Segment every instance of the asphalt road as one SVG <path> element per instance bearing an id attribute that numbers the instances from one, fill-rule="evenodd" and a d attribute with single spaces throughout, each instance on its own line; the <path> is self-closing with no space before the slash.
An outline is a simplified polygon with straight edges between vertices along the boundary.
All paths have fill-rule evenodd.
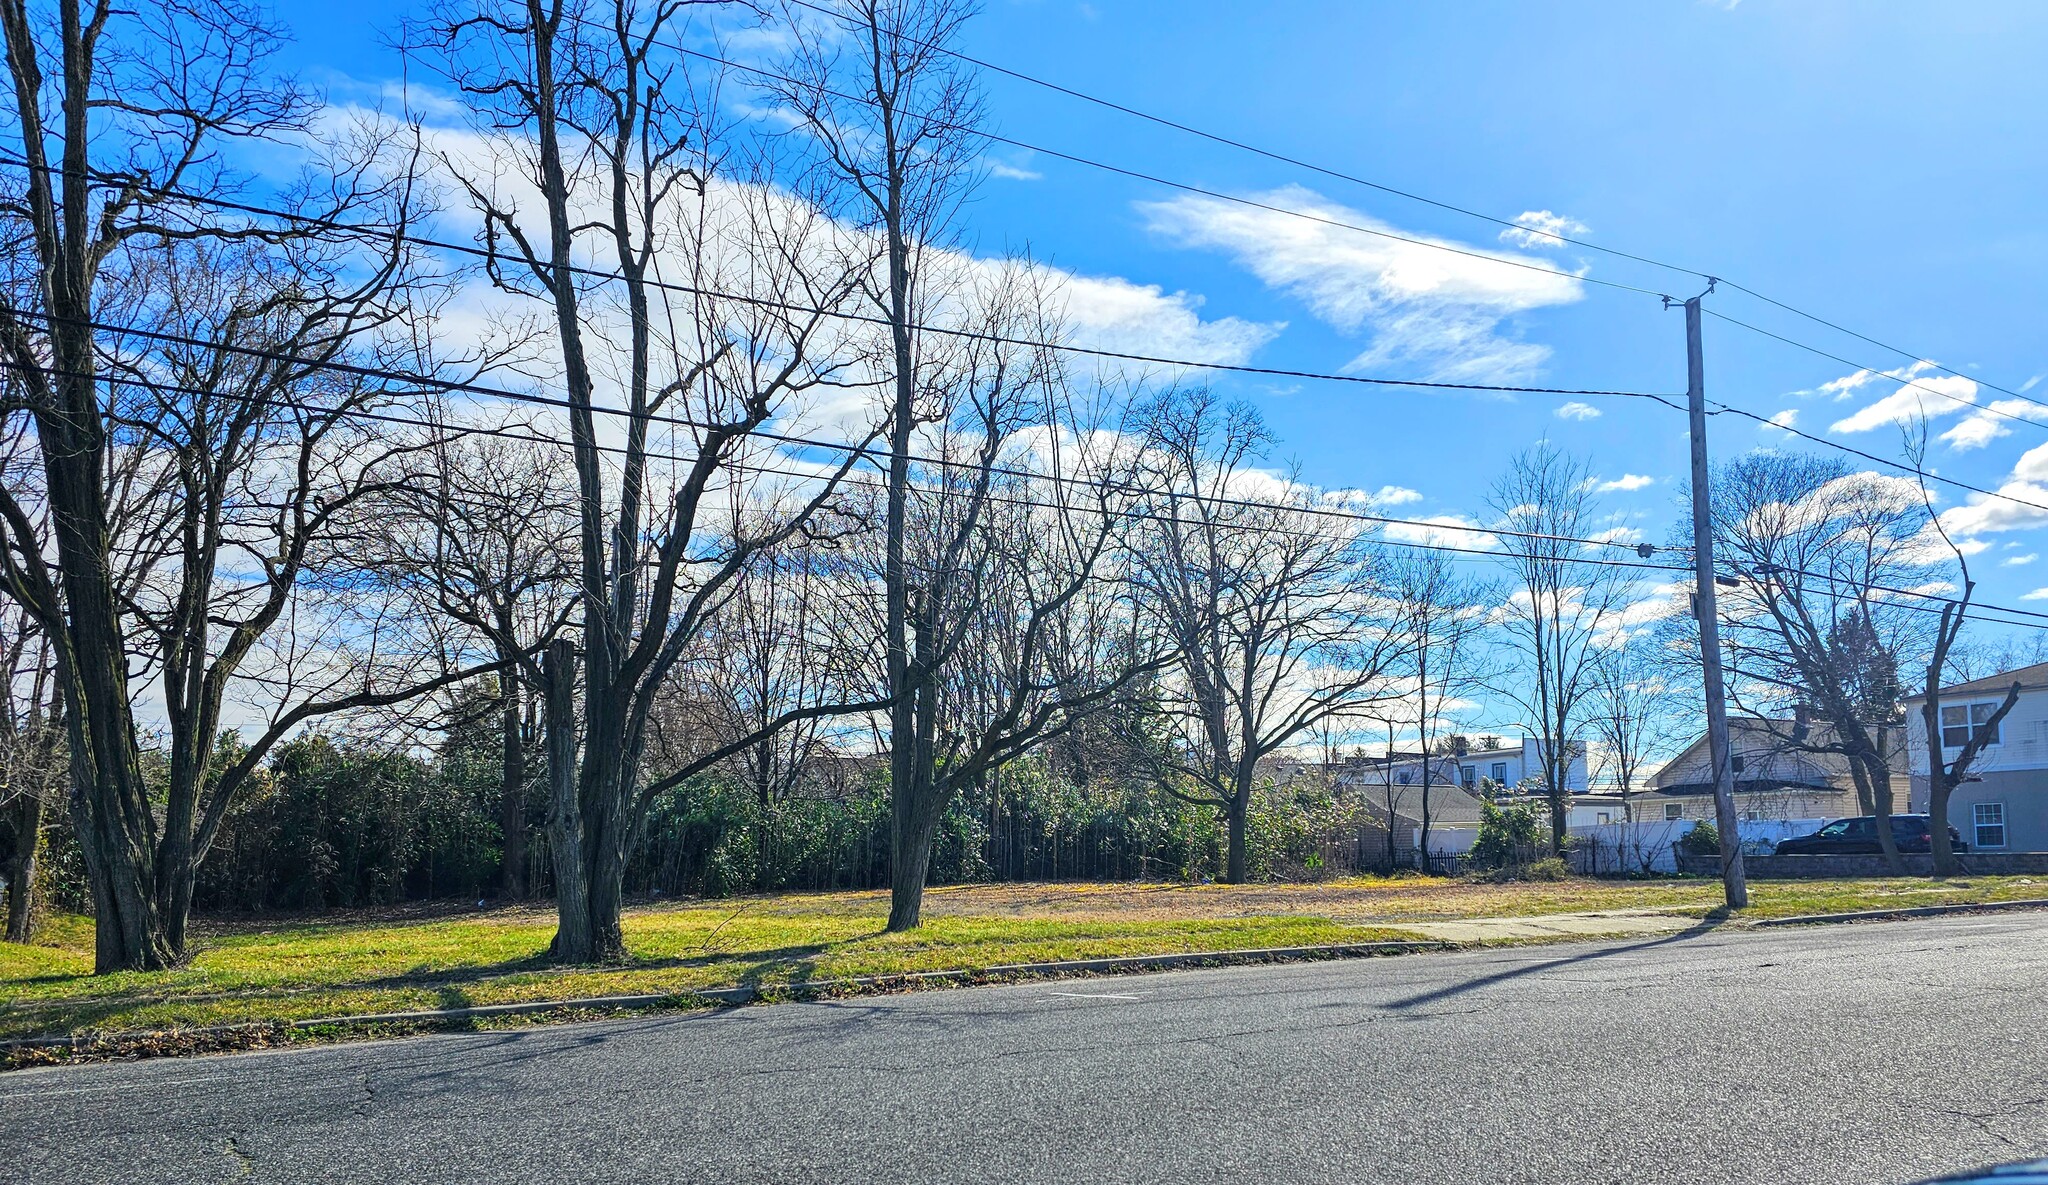
<path id="1" fill-rule="evenodd" d="M 1896 1182 L 2048 1151 L 2048 913 L 2013 914 L 1744 933 L 1697 931 L 1655 939 L 1013 986 L 186 1060 L 72 1067 L 0 1077 L 0 1177 L 19 1182 L 544 1182 L 625 1181 Z"/>

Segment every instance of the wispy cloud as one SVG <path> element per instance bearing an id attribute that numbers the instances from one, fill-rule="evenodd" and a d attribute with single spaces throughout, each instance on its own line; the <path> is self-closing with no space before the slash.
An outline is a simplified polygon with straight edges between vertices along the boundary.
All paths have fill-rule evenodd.
<path id="1" fill-rule="evenodd" d="M 1421 493 L 1413 489 L 1396 485 L 1385 485 L 1372 495 L 1372 502 L 1379 506 L 1397 506 L 1420 501 L 1424 497 Z"/>
<path id="2" fill-rule="evenodd" d="M 1655 478 L 1651 476 L 1626 473 L 1619 478 L 1600 482 L 1594 488 L 1599 492 L 1635 491 L 1654 484 Z"/>
<path id="3" fill-rule="evenodd" d="M 1979 388 L 1975 381 L 1965 377 L 1930 373 L 1935 364 L 1923 360 L 1902 368 L 1880 372 L 1865 370 L 1822 384 L 1820 390 L 1845 400 L 1863 387 L 1886 380 L 1906 384 L 1831 424 L 1828 431 L 1845 434 L 1864 432 L 1888 426 L 1935 419 L 1971 410 L 1977 403 Z M 1965 431 L 1969 421 L 1944 435 L 1945 440 L 1960 433 L 1963 440 L 1983 433 L 1982 427 Z M 1986 435 L 1964 448 L 1981 444 L 1996 436 Z M 1986 414 L 1977 410 L 1971 417 L 1972 421 Z"/>
<path id="4" fill-rule="evenodd" d="M 1498 236 L 1500 241 L 1524 248 L 1559 248 L 1565 245 L 1562 240 L 1563 236 L 1578 237 L 1587 234 L 1591 228 L 1578 220 L 1546 210 L 1526 211 L 1514 220 L 1517 225 L 1502 230 Z"/>
<path id="5" fill-rule="evenodd" d="M 1760 426 L 1760 430 L 1770 430 L 1787 431 L 1795 427 L 1799 414 L 1799 408 L 1788 408 L 1778 412 L 1771 416 L 1766 424 Z"/>
<path id="6" fill-rule="evenodd" d="M 1580 401 L 1571 401 L 1559 406 L 1554 413 L 1558 418 L 1579 421 L 1583 421 L 1598 418 L 1603 414 L 1598 408 Z"/>
<path id="7" fill-rule="evenodd" d="M 1043 179 L 1043 174 L 1029 169 L 991 158 L 985 162 L 991 176 L 1003 179 L 1019 181 L 1037 181 Z"/>
<path id="8" fill-rule="evenodd" d="M 1488 550 L 1497 546 L 1498 538 L 1479 529 L 1477 524 L 1461 515 L 1439 515 L 1420 519 L 1410 523 L 1390 523 L 1385 526 L 1384 533 L 1387 538 L 1400 542 Z"/>
<path id="9" fill-rule="evenodd" d="M 2024 566 L 2035 562 L 2038 558 L 2037 553 L 2030 553 L 2021 555 L 2005 557 L 2001 562 L 2001 566 L 2012 567 Z"/>
<path id="10" fill-rule="evenodd" d="M 1300 186 L 1251 195 L 1271 211 L 1196 195 L 1137 205 L 1152 232 L 1186 247 L 1223 250 L 1267 286 L 1303 301 L 1316 317 L 1342 332 L 1370 336 L 1371 346 L 1349 363 L 1353 370 L 1403 364 L 1449 381 L 1496 381 L 1529 376 L 1550 356 L 1549 347 L 1515 339 L 1503 324 L 1517 314 L 1581 300 L 1584 287 L 1575 276 L 1542 259 L 1408 233 Z"/>

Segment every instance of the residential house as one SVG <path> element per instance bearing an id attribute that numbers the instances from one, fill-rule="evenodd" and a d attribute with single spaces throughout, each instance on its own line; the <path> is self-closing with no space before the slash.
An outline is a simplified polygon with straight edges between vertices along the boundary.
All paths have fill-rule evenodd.
<path id="1" fill-rule="evenodd" d="M 1515 746 L 1469 752 L 1457 757 L 1459 785 L 1469 792 L 1478 793 L 1483 782 L 1510 791 L 1531 789 L 1529 783 L 1540 784 L 1543 774 L 1543 758 L 1541 742 L 1532 738 L 1524 738 Z M 1574 744 L 1572 758 L 1566 768 L 1566 789 L 1570 794 L 1584 794 L 1588 788 L 1587 760 L 1583 745 Z"/>
<path id="2" fill-rule="evenodd" d="M 1831 819 L 1863 813 L 1847 757 L 1826 750 L 1833 742 L 1832 729 L 1798 720 L 1730 718 L 1729 727 L 1736 812 L 1742 820 Z M 1702 735 L 1655 774 L 1650 792 L 1634 797 L 1634 815 L 1639 821 L 1713 820 L 1715 816 L 1714 778 L 1707 737 Z M 1903 771 L 1903 732 L 1893 729 L 1885 742 L 1892 750 L 1889 771 L 1895 810 L 1905 810 L 1898 774 Z"/>
<path id="3" fill-rule="evenodd" d="M 1953 761 L 1975 728 L 1985 727 L 2015 681 L 2022 687 L 2016 706 L 1996 725 L 1964 781 L 1950 795 L 1949 820 L 1975 851 L 2048 851 L 2048 663 L 2041 663 L 1942 688 L 1939 698 L 1943 762 Z M 1907 698 L 1907 755 L 1910 771 L 1910 809 L 1917 813 L 1927 811 L 1929 762 L 1920 697 Z"/>

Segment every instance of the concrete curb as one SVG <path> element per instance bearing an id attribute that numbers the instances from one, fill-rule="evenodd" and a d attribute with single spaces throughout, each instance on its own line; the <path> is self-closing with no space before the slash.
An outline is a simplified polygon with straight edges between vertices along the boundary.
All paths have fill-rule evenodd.
<path id="1" fill-rule="evenodd" d="M 1748 924 L 1753 928 L 1799 925 L 1835 924 L 1862 921 L 1917 918 L 1952 914 L 2048 908 L 2048 899 L 2025 899 L 2021 900 L 1954 904 L 1827 914 L 1805 915 L 1754 921 Z"/>
<path id="2" fill-rule="evenodd" d="M 0 1051 L 91 1048 L 181 1038 L 401 1024 L 429 1024 L 560 1011 L 637 1011 L 660 1007 L 724 1006 L 903 990 L 942 983 L 985 984 L 1077 975 L 1110 974 L 1183 968 L 1347 959 L 1455 949 L 1462 944 L 1441 940 L 1416 940 L 1283 948 L 1264 948 L 1000 965 L 987 968 L 844 978 L 793 984 L 757 985 L 534 1001 L 444 1009 L 207 1026 L 197 1028 L 40 1037 L 0 1041 Z"/>

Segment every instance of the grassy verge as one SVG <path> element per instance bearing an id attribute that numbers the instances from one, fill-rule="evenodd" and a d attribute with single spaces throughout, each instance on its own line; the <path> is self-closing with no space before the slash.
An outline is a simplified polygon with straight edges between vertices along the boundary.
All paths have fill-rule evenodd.
<path id="1" fill-rule="evenodd" d="M 1718 905 L 1718 884 L 1700 881 L 1603 882 L 1586 880 L 1498 885 L 1420 878 L 1283 885 L 1037 884 L 940 888 L 929 893 L 925 926 L 910 934 L 882 934 L 887 895 L 874 893 L 796 894 L 639 907 L 625 918 L 631 963 L 595 968 L 552 968 L 541 959 L 553 927 L 550 914 L 530 907 L 424 917 L 420 911 L 260 923 L 214 920 L 199 926 L 199 950 L 189 965 L 169 972 L 91 976 L 91 923 L 78 917 L 53 918 L 35 945 L 0 944 L 0 1038 L 173 1028 L 716 987 L 798 985 L 809 981 L 1069 959 L 1398 940 L 1419 936 L 1405 925 L 1437 920 L 1638 909 L 1704 917 Z M 1745 918 L 2048 896 L 2048 886 L 2025 878 L 1975 878 L 1965 881 L 1770 882 L 1757 884 Z"/>

